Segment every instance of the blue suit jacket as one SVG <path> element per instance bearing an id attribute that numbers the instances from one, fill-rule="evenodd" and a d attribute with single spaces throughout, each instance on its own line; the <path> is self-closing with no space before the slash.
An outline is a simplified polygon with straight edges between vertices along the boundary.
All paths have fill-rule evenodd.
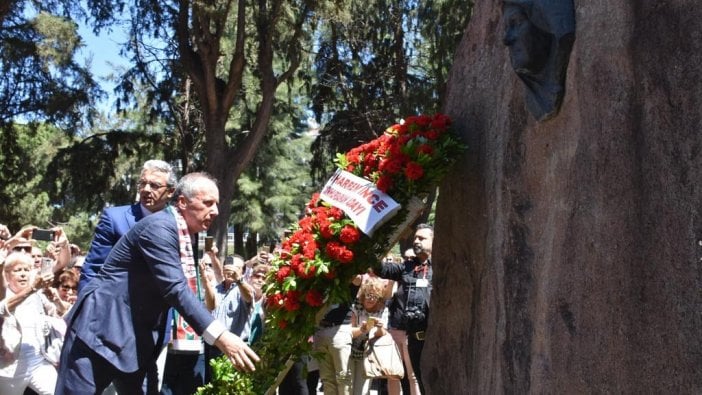
<path id="1" fill-rule="evenodd" d="M 117 244 L 118 240 L 132 228 L 143 216 L 139 202 L 135 204 L 108 208 L 104 210 L 97 226 L 95 230 L 95 234 L 82 268 L 78 289 L 79 294 L 87 283 L 94 278 L 99 271 L 113 247 Z"/>
<path id="2" fill-rule="evenodd" d="M 99 273 L 88 283 L 67 317 L 68 331 L 76 335 L 91 349 L 111 363 L 119 370 L 128 373 L 150 366 L 157 357 L 164 343 L 169 306 L 175 308 L 200 335 L 214 319 L 188 286 L 181 266 L 179 241 L 175 219 L 167 209 L 140 220 L 113 248 Z"/>

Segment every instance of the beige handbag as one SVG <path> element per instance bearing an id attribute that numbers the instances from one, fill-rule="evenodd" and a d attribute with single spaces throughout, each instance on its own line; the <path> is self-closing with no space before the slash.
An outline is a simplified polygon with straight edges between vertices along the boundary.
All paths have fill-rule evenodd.
<path id="1" fill-rule="evenodd" d="M 367 378 L 373 378 L 400 379 L 404 376 L 404 366 L 398 349 L 391 335 L 389 333 L 382 336 L 374 338 L 370 338 L 367 342 L 364 354 L 364 370 Z"/>

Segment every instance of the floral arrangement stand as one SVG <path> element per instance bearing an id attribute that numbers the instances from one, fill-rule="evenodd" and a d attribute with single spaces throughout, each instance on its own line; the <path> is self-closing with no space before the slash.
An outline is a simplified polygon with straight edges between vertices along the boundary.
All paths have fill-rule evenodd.
<path id="1" fill-rule="evenodd" d="M 332 304 L 350 302 L 349 285 L 354 276 L 376 266 L 425 208 L 425 198 L 436 189 L 440 181 L 466 147 L 450 131 L 450 119 L 442 114 L 407 117 L 403 122 L 388 128 L 383 135 L 344 154 L 338 154 L 335 161 L 338 168 L 362 179 L 371 186 L 361 183 L 347 182 L 341 185 L 346 190 L 332 195 L 315 193 L 306 207 L 305 216 L 291 227 L 292 234 L 283 241 L 281 248 L 272 261 L 273 268 L 264 287 L 266 311 L 266 320 L 263 338 L 253 346 L 262 359 L 255 372 L 249 375 L 234 371 L 221 360 L 213 363 L 224 371 L 212 374 L 219 379 L 199 389 L 198 394 L 273 394 L 294 361 L 302 355 L 312 354 L 310 339 L 327 306 Z M 350 217 L 356 218 L 366 210 L 369 214 L 387 207 L 382 199 L 385 194 L 400 205 L 391 217 L 382 219 L 375 229 L 358 226 Z M 332 196 L 336 206 L 319 196 Z"/>

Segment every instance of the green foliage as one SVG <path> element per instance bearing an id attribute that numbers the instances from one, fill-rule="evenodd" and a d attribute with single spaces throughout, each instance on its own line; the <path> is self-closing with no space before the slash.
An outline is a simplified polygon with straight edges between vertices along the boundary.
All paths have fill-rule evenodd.
<path id="1" fill-rule="evenodd" d="M 52 220 L 53 209 L 49 203 L 49 196 L 39 187 L 50 157 L 50 152 L 57 143 L 56 139 L 62 139 L 62 132 L 54 128 L 35 124 L 23 126 L 15 126 L 0 134 L 0 163 L 5 164 L 0 175 L 0 199 L 8 204 L 0 205 L 0 222 L 9 226 L 12 231 L 17 231 L 23 226 L 29 224 L 44 226 Z"/>
<path id="2" fill-rule="evenodd" d="M 344 152 L 357 145 L 378 137 L 374 131 L 382 130 L 382 126 L 397 120 L 398 114 L 433 113 L 440 109 L 447 76 L 455 50 L 471 13 L 473 1 L 463 0 L 418 1 L 414 0 L 351 0 L 340 4 L 333 19 L 321 29 L 319 47 L 315 61 L 316 84 L 312 85 L 313 111 L 323 126 L 313 148 L 315 159 L 312 163 L 314 180 L 321 183 L 334 168 L 330 165 L 336 152 Z"/>
<path id="3" fill-rule="evenodd" d="M 159 151 L 158 147 L 163 143 L 163 135 L 121 131 L 117 130 L 94 134 L 84 139 L 59 149 L 49 164 L 43 186 L 48 192 L 54 203 L 69 211 L 82 210 L 97 212 L 108 203 L 125 204 L 133 202 L 136 196 L 135 185 L 143 162 L 156 156 L 151 155 Z"/>
<path id="4" fill-rule="evenodd" d="M 305 134 L 308 125 L 301 123 L 295 126 L 285 117 L 276 117 L 271 123 L 271 132 L 247 170 L 237 181 L 238 190 L 232 205 L 231 222 L 240 225 L 241 229 L 259 235 L 261 241 L 266 244 L 277 241 L 289 224 L 295 222 L 313 186 L 308 173 L 310 156 L 309 148 L 313 138 Z"/>
<path id="5" fill-rule="evenodd" d="M 100 92 L 90 73 L 75 61 L 76 51 L 81 45 L 77 32 L 77 25 L 68 19 L 45 12 L 40 12 L 33 17 L 31 12 L 21 7 L 25 2 L 18 2 L 0 22 L 0 108 L 0 128 L 7 133 L 12 127 L 12 122 L 43 121 L 69 128 L 67 131 L 74 132 L 77 126 L 90 118 L 93 102 Z"/>
<path id="6" fill-rule="evenodd" d="M 244 395 L 258 395 L 259 393 L 252 391 L 253 385 L 251 376 L 237 372 L 233 367 L 232 363 L 228 360 L 226 356 L 222 356 L 210 361 L 210 365 L 212 369 L 212 378 L 210 382 L 197 390 L 196 395 L 229 395 L 233 394 Z"/>

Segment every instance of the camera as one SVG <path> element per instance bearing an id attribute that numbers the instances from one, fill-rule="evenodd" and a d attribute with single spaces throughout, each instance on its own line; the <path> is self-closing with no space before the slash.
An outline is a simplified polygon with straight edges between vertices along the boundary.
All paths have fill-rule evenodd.
<path id="1" fill-rule="evenodd" d="M 408 331 L 415 331 L 422 330 L 426 329 L 427 325 L 427 319 L 426 315 L 422 306 L 413 305 L 411 306 L 406 306 L 402 316 L 402 323 Z"/>
<path id="2" fill-rule="evenodd" d="M 205 244 L 204 249 L 207 253 L 207 251 L 212 251 L 214 239 L 213 236 L 206 236 L 205 239 Z"/>
<path id="3" fill-rule="evenodd" d="M 32 238 L 36 240 L 49 241 L 53 241 L 54 239 L 54 230 L 44 229 L 34 229 L 32 232 Z"/>

